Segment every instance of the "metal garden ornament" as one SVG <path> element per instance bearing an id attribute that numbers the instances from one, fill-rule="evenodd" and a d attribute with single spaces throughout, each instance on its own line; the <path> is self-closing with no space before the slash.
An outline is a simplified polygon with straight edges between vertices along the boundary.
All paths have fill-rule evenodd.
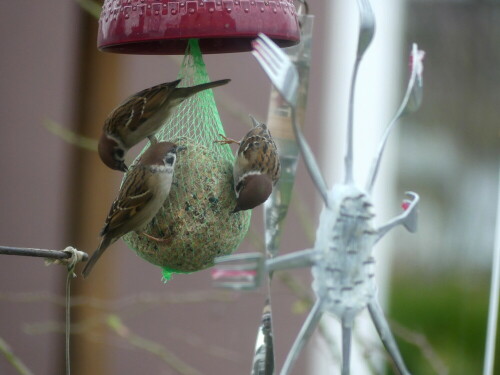
<path id="1" fill-rule="evenodd" d="M 282 50 L 263 34 L 253 43 L 254 55 L 276 88 L 291 107 L 293 128 L 307 168 L 324 202 L 314 247 L 266 260 L 260 253 L 222 257 L 215 260 L 219 268 L 232 271 L 233 276 L 237 270 L 242 277 L 218 282 L 219 286 L 237 289 L 251 289 L 259 286 L 265 272 L 310 266 L 314 278 L 312 286 L 317 298 L 290 351 L 281 370 L 280 375 L 289 374 L 299 354 L 313 332 L 324 312 L 333 313 L 340 321 L 342 328 L 342 375 L 348 375 L 350 371 L 349 361 L 353 323 L 357 315 L 366 307 L 385 347 L 399 372 L 404 375 L 410 374 L 405 365 L 382 309 L 377 299 L 377 287 L 374 276 L 375 260 L 372 255 L 374 245 L 392 228 L 402 224 L 410 233 L 417 230 L 417 209 L 419 198 L 416 193 L 407 191 L 402 213 L 380 227 L 374 227 L 371 194 L 385 145 L 392 128 L 400 117 L 417 109 L 421 103 L 422 89 L 423 53 L 414 43 L 411 53 L 411 73 L 406 93 L 398 111 L 384 132 L 364 188 L 356 187 L 353 178 L 353 99 L 358 67 L 373 37 L 375 26 L 374 17 L 368 0 L 358 0 L 360 12 L 360 27 L 357 52 L 351 83 L 345 164 L 346 170 L 344 181 L 328 189 L 314 156 L 299 128 L 296 119 L 296 103 L 298 84 L 298 75 L 296 67 Z"/>

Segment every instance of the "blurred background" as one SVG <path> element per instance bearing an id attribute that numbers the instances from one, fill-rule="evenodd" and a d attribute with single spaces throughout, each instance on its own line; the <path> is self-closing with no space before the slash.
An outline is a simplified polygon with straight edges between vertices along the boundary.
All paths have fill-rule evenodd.
<path id="1" fill-rule="evenodd" d="M 379 28 L 367 56 L 370 72 L 362 73 L 359 82 L 376 80 L 378 86 L 359 86 L 355 135 L 374 146 L 406 88 L 408 52 L 413 41 L 425 50 L 424 99 L 421 111 L 402 120 L 390 140 L 373 197 L 380 224 L 398 213 L 405 190 L 417 191 L 421 197 L 419 232 L 413 236 L 398 228 L 376 247 L 382 298 L 405 359 L 413 374 L 478 374 L 482 371 L 497 196 L 500 135 L 499 117 L 500 61 L 500 2 L 492 0 L 410 0 L 389 2 L 373 1 Z M 97 19 L 73 0 L 46 0 L 42 2 L 4 2 L 0 14 L 2 57 L 0 61 L 0 221 L 0 245 L 60 249 L 71 245 L 90 254 L 98 245 L 98 234 L 121 181 L 121 174 L 107 169 L 99 160 L 97 153 L 62 139 L 61 128 L 97 140 L 107 114 L 128 95 L 150 86 L 175 79 L 179 69 L 178 60 L 163 56 L 128 56 L 98 52 L 96 46 Z M 175 277 L 163 285 L 160 269 L 141 260 L 120 241 L 107 252 L 88 280 L 73 279 L 72 369 L 74 374 L 248 374 L 265 294 L 264 288 L 246 294 L 212 289 L 209 270 Z M 64 285 L 67 272 L 60 266 L 46 267 L 40 259 L 2 256 L 0 260 L 0 337 L 34 374 L 64 374 Z M 357 32 L 357 8 L 333 0 L 310 2 L 310 13 L 315 16 L 309 95 L 304 131 L 331 186 L 343 176 L 346 81 L 349 77 L 355 47 L 344 31 Z M 232 78 L 232 82 L 214 92 L 228 137 L 240 138 L 250 126 L 247 113 L 265 121 L 271 84 L 249 53 L 204 56 L 211 79 Z M 311 294 L 309 269 L 278 274 L 273 284 L 273 310 L 277 367 L 280 367 L 308 311 Z M 321 206 L 319 198 L 301 162 L 282 246 L 282 252 L 311 248 Z M 338 354 L 325 346 L 326 338 L 318 334 L 300 358 L 293 374 L 337 373 L 339 365 Z M 251 232 L 237 252 L 261 251 L 263 244 L 262 208 L 254 210 Z M 385 356 L 378 340 L 356 343 L 366 360 Z M 5 355 L 0 355 L 0 374 L 18 374 Z M 376 116 L 369 111 L 382 96 L 387 109 Z M 363 144 L 356 144 L 355 157 L 370 160 Z M 316 365 L 324 356 L 333 360 L 327 370 L 320 370 Z M 394 374 L 389 364 L 385 371 Z"/>

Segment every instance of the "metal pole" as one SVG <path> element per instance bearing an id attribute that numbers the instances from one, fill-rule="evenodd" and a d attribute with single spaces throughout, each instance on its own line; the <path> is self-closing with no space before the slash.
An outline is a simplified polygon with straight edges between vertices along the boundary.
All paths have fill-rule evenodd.
<path id="1" fill-rule="evenodd" d="M 498 190 L 497 213 L 496 222 L 495 241 L 493 254 L 492 271 L 490 290 L 490 297 L 488 319 L 486 344 L 484 364 L 483 375 L 493 375 L 495 354 L 495 346 L 497 327 L 499 302 L 500 282 L 500 168 L 499 170 L 498 179 L 499 181 Z"/>
<path id="2" fill-rule="evenodd" d="M 39 257 L 53 259 L 68 259 L 71 257 L 71 253 L 60 250 L 54 250 L 31 248 L 22 248 L 16 247 L 0 246 L 0 255 L 11 255 L 24 256 Z M 84 253 L 82 260 L 85 261 L 88 259 L 88 254 Z"/>

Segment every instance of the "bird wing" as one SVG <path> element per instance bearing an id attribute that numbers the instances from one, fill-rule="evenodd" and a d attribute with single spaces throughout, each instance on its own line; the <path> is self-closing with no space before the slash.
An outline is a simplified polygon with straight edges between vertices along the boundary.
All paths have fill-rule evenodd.
<path id="1" fill-rule="evenodd" d="M 113 111 L 106 121 L 106 124 L 116 123 L 123 124 L 123 128 L 125 128 L 132 132 L 136 131 L 140 126 L 142 124 L 153 116 L 159 110 L 169 97 L 181 80 L 177 80 L 171 82 L 163 83 L 143 90 L 135 94 L 128 98 Z"/>
<path id="2" fill-rule="evenodd" d="M 125 181 L 124 185 L 120 191 L 119 195 L 112 205 L 109 213 L 105 221 L 105 225 L 100 234 L 103 236 L 109 233 L 113 233 L 113 236 L 117 236 L 122 235 L 131 230 L 129 227 L 134 218 L 140 211 L 144 209 L 153 198 L 154 194 L 147 184 L 143 182 L 136 183 L 137 179 L 144 176 L 140 173 L 136 173 Z"/>
<path id="3" fill-rule="evenodd" d="M 277 152 L 277 148 L 266 126 L 262 124 L 253 128 L 245 137 L 242 141 L 238 150 L 238 156 L 240 159 L 242 168 L 241 175 L 248 171 L 257 171 L 269 175 L 274 183 L 279 179 L 280 169 L 279 157 Z"/>

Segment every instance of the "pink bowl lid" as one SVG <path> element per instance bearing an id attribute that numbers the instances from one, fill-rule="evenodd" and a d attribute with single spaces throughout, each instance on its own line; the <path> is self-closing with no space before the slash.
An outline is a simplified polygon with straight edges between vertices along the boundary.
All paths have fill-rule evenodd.
<path id="1" fill-rule="evenodd" d="M 251 51 L 251 40 L 255 39 L 259 32 L 264 33 L 282 47 L 290 46 L 299 42 L 300 34 L 297 16 L 293 0 L 260 1 L 256 0 L 199 0 L 195 1 L 153 0 L 105 0 L 99 20 L 98 47 L 101 51 L 132 54 L 184 54 L 188 39 L 198 38 L 202 53 L 219 53 Z"/>

